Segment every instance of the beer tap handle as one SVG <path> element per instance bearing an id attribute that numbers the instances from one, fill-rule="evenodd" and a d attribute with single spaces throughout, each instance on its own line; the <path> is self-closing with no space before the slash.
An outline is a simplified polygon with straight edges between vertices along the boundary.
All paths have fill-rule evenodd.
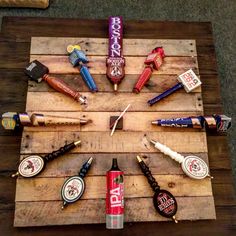
<path id="1" fill-rule="evenodd" d="M 52 152 L 52 153 L 46 155 L 44 158 L 46 161 L 50 161 L 66 153 L 67 152 L 68 152 L 77 146 L 80 145 L 81 141 L 79 140 L 80 141 L 73 142 L 69 144 L 64 146 L 57 150 Z"/>
<path id="2" fill-rule="evenodd" d="M 84 178 L 87 173 L 89 170 L 92 163 L 93 159 L 91 156 L 83 165 L 79 172 L 79 176 L 82 178 Z"/>
<path id="3" fill-rule="evenodd" d="M 156 146 L 154 147 L 160 150 L 160 151 L 166 155 L 170 156 L 172 159 L 180 163 L 181 164 L 184 160 L 185 157 L 178 153 L 173 151 L 168 147 L 156 141 L 152 140 L 149 141 Z"/>
<path id="4" fill-rule="evenodd" d="M 155 179 L 152 175 L 151 172 L 148 167 L 143 161 L 140 156 L 137 156 L 137 160 L 138 160 L 140 166 L 143 173 L 146 177 L 148 180 L 148 182 L 152 188 L 154 192 L 158 192 L 160 189 L 160 187 Z"/>

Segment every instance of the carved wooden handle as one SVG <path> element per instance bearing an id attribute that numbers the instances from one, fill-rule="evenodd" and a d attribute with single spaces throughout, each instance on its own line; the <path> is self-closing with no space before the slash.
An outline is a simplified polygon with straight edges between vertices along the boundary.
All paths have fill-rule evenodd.
<path id="1" fill-rule="evenodd" d="M 50 77 L 50 76 L 46 74 L 43 78 L 50 86 L 59 92 L 60 92 L 75 99 L 77 101 L 83 102 L 81 100 L 81 98 L 83 98 L 79 92 L 77 91 L 76 91 L 63 81 L 61 79 L 53 77 Z"/>
<path id="2" fill-rule="evenodd" d="M 77 118 L 72 118 L 66 117 L 54 116 L 38 114 L 34 113 L 31 117 L 31 121 L 33 126 L 39 126 L 56 125 L 79 125 L 82 123 L 86 123 L 87 121 L 88 120 Z"/>

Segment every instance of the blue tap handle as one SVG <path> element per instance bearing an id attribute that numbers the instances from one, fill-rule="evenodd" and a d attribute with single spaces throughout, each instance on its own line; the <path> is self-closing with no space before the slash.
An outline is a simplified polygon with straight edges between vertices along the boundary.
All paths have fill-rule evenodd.
<path id="1" fill-rule="evenodd" d="M 192 119 L 191 117 L 185 117 L 187 118 L 182 118 L 166 119 L 160 119 L 155 122 L 156 124 L 160 126 L 179 127 L 193 128 L 193 124 Z M 199 119 L 200 122 L 200 117 L 195 117 L 198 119 Z"/>
<path id="2" fill-rule="evenodd" d="M 83 65 L 81 65 L 80 69 L 80 73 L 83 79 L 91 91 L 96 92 L 98 91 L 97 85 L 96 84 L 87 67 Z"/>
<path id="3" fill-rule="evenodd" d="M 182 83 L 177 83 L 176 85 L 171 88 L 167 90 L 161 94 L 155 97 L 148 101 L 148 104 L 151 106 L 159 101 L 173 93 L 178 90 L 184 87 Z"/>

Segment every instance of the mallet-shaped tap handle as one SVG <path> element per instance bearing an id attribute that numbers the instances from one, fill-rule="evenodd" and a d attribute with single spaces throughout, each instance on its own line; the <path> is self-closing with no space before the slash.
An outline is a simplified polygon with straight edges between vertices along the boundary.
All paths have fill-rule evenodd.
<path id="1" fill-rule="evenodd" d="M 80 101 L 81 104 L 87 104 L 86 97 L 82 96 L 79 92 L 75 90 L 67 84 L 62 80 L 58 78 L 52 77 L 48 75 L 49 71 L 49 69 L 44 65 L 38 61 L 36 60 L 34 60 L 27 66 L 25 70 L 25 74 L 27 75 L 33 80 L 39 83 L 40 82 L 43 80 L 44 80 L 53 88 L 57 91 L 62 93 L 66 95 L 71 97 L 77 101 Z"/>
<path id="2" fill-rule="evenodd" d="M 201 81 L 200 80 L 193 71 L 191 68 L 190 70 L 189 70 L 182 74 L 177 78 L 179 82 L 171 88 L 167 90 L 161 94 L 155 97 L 148 101 L 148 104 L 151 106 L 159 101 L 173 93 L 178 90 L 182 88 L 184 88 L 187 93 L 188 93 L 195 89 L 201 85 Z"/>

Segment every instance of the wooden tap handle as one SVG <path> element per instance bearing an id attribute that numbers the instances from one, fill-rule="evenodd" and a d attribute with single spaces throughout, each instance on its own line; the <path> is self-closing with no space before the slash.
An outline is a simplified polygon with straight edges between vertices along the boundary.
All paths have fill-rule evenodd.
<path id="1" fill-rule="evenodd" d="M 44 80 L 53 88 L 59 92 L 60 92 L 75 99 L 77 101 L 81 101 L 81 94 L 77 91 L 76 91 L 62 80 L 58 78 L 52 77 L 46 74 L 46 75 L 43 76 L 43 80 Z"/>
<path id="2" fill-rule="evenodd" d="M 65 117 L 55 116 L 39 114 L 34 113 L 34 114 L 31 115 L 31 122 L 33 126 L 40 126 L 57 125 L 80 125 L 81 123 L 81 119 L 79 118 L 73 118 Z M 83 120 L 82 121 L 83 123 Z"/>

